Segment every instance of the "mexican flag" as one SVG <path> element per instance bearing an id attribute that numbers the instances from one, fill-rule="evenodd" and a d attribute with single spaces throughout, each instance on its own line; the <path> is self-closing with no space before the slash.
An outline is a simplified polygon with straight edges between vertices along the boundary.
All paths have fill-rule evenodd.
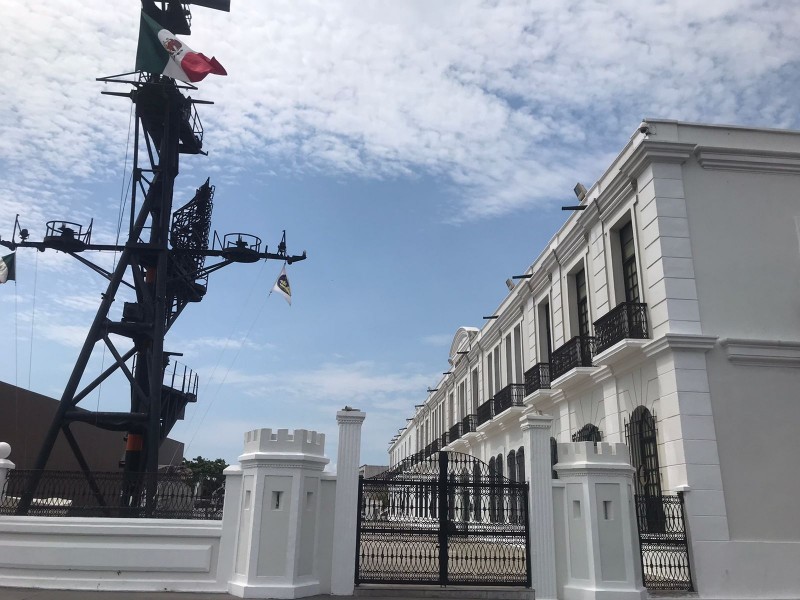
<path id="1" fill-rule="evenodd" d="M 227 75 L 226 71 L 214 57 L 210 59 L 201 53 L 195 52 L 178 39 L 174 34 L 160 26 L 155 20 L 142 12 L 141 16 L 139 37 L 135 68 L 142 71 L 163 75 L 186 82 L 195 82 L 203 80 L 210 73 L 221 75 Z"/>
<path id="2" fill-rule="evenodd" d="M 0 285 L 10 280 L 15 280 L 15 254 L 11 254 L 0 257 Z"/>

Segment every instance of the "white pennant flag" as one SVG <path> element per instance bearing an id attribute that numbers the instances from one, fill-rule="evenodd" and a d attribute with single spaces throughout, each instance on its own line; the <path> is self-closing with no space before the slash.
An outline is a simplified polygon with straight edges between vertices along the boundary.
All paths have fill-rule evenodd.
<path id="1" fill-rule="evenodd" d="M 285 264 L 281 272 L 278 277 L 273 287 L 272 291 L 276 291 L 280 293 L 285 299 L 290 306 L 291 304 L 291 290 L 290 285 L 286 273 Z"/>

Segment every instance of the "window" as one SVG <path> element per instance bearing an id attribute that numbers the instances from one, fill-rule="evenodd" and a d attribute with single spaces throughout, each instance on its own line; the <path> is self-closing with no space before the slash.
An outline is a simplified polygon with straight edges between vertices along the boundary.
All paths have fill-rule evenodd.
<path id="1" fill-rule="evenodd" d="M 460 413 L 462 419 L 466 417 L 468 413 L 466 403 L 466 380 L 463 380 L 458 387 L 458 402 Z"/>
<path id="2" fill-rule="evenodd" d="M 645 406 L 639 406 L 632 412 L 630 422 L 625 423 L 626 441 L 630 451 L 632 465 L 635 469 L 634 480 L 634 489 L 640 509 L 638 514 L 640 530 L 655 533 L 665 532 L 665 516 L 661 497 L 662 493 L 660 481 L 660 475 L 655 418 Z"/>
<path id="3" fill-rule="evenodd" d="M 619 230 L 619 240 L 621 251 L 623 280 L 625 301 L 631 303 L 637 303 L 640 301 L 638 276 L 637 268 L 633 232 L 632 222 L 629 222 Z"/>
<path id="4" fill-rule="evenodd" d="M 458 419 L 455 413 L 454 396 L 453 392 L 450 392 L 448 396 L 448 403 L 450 422 L 450 426 L 454 426 Z"/>
<path id="5" fill-rule="evenodd" d="M 472 412 L 476 414 L 479 403 L 479 373 L 477 368 L 472 370 L 471 390 L 472 402 Z"/>
<path id="6" fill-rule="evenodd" d="M 488 397 L 491 398 L 494 396 L 494 371 L 493 356 L 491 352 L 487 355 L 487 375 Z"/>
<path id="7" fill-rule="evenodd" d="M 513 382 L 513 368 L 512 345 L 512 338 L 511 334 L 508 334 L 505 339 L 505 351 L 506 373 L 506 385 L 507 385 Z"/>
<path id="8" fill-rule="evenodd" d="M 597 426 L 591 423 L 587 423 L 582 427 L 576 433 L 572 435 L 572 442 L 578 442 L 589 441 L 597 443 L 602 441 L 602 433 Z"/>
<path id="9" fill-rule="evenodd" d="M 537 334 L 539 363 L 549 363 L 552 350 L 551 335 L 550 312 L 550 306 L 549 301 L 544 301 L 538 305 L 537 313 L 538 321 L 538 336 Z"/>
<path id="10" fill-rule="evenodd" d="M 522 339 L 521 323 L 514 328 L 514 347 L 515 369 L 515 375 L 514 382 L 519 383 L 524 383 L 522 351 Z"/>
<path id="11" fill-rule="evenodd" d="M 516 482 L 517 467 L 516 464 L 516 454 L 515 450 L 511 450 L 507 456 L 507 468 L 508 478 L 510 482 Z M 515 489 L 509 488 L 509 516 L 512 523 L 517 523 L 517 497 Z"/>
<path id="12" fill-rule="evenodd" d="M 499 391 L 502 387 L 501 381 L 500 344 L 498 344 L 494 350 L 494 357 L 495 371 L 494 375 L 495 385 L 495 391 Z"/>
<path id="13" fill-rule="evenodd" d="M 577 314 L 577 333 L 581 336 L 589 336 L 589 315 L 588 298 L 585 273 L 585 269 L 580 269 L 574 276 L 575 293 Z"/>

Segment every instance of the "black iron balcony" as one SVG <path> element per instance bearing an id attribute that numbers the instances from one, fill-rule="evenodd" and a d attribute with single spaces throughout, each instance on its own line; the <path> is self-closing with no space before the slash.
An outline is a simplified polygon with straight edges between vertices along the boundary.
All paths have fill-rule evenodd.
<path id="1" fill-rule="evenodd" d="M 477 420 L 477 425 L 479 426 L 491 420 L 494 416 L 494 401 L 495 400 L 491 399 L 486 402 L 482 404 L 478 407 L 476 416 Z"/>
<path id="2" fill-rule="evenodd" d="M 549 363 L 538 363 L 524 373 L 525 381 L 525 394 L 528 395 L 540 389 L 550 389 L 550 367 Z"/>
<path id="3" fill-rule="evenodd" d="M 451 443 L 457 440 L 461 437 L 462 433 L 462 422 L 458 422 L 450 428 L 448 433 L 450 442 Z"/>
<path id="4" fill-rule="evenodd" d="M 594 323 L 596 342 L 596 353 L 601 352 L 624 339 L 649 339 L 648 328 L 647 307 L 646 303 L 635 303 L 623 302 Z"/>
<path id="5" fill-rule="evenodd" d="M 450 443 L 450 436 L 449 431 L 444 433 L 443 433 L 440 439 L 440 448 L 442 448 Z"/>
<path id="6" fill-rule="evenodd" d="M 523 402 L 525 395 L 525 384 L 519 383 L 513 383 L 508 385 L 495 394 L 494 399 L 494 416 L 498 415 L 512 406 L 523 406 Z"/>
<path id="7" fill-rule="evenodd" d="M 431 451 L 431 454 L 438 452 L 440 449 L 440 440 L 436 439 L 428 445 Z"/>
<path id="8" fill-rule="evenodd" d="M 477 423 L 477 419 L 475 415 L 467 415 L 461 422 L 461 427 L 462 435 L 465 435 L 467 433 L 476 431 Z"/>
<path id="9" fill-rule="evenodd" d="M 590 336 L 576 336 L 552 352 L 550 359 L 550 376 L 554 380 L 576 367 L 593 367 L 592 358 L 594 354 L 595 338 Z"/>

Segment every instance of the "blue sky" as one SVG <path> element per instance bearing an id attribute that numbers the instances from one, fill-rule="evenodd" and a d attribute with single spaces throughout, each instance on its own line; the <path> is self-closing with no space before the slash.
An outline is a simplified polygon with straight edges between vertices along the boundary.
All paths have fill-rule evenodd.
<path id="1" fill-rule="evenodd" d="M 590 187 L 646 116 L 745 125 L 797 128 L 799 8 L 792 3 L 736 1 L 480 2 L 466 0 L 348 3 L 298 1 L 234 2 L 230 15 L 195 7 L 190 47 L 218 58 L 230 76 L 208 78 L 194 95 L 217 103 L 201 108 L 209 157 L 184 157 L 176 191 L 176 206 L 185 202 L 208 175 L 217 187 L 212 227 L 222 234 L 234 231 L 254 232 L 273 248 L 286 228 L 290 253 L 308 250 L 309 260 L 289 267 L 294 305 L 268 294 L 281 264 L 235 265 L 212 275 L 206 300 L 188 308 L 168 337 L 167 347 L 201 375 L 200 399 L 174 431 L 191 456 L 237 458 L 244 431 L 258 427 L 304 427 L 328 433 L 328 454 L 335 460 L 335 411 L 347 404 L 365 410 L 363 461 L 385 463 L 386 443 L 446 368 L 449 344 L 458 326 L 480 326 L 506 295 L 505 278 L 525 270 L 567 216 L 559 206 L 575 202 L 572 189 L 577 180 Z M 0 85 L 0 237 L 10 238 L 15 213 L 38 240 L 48 219 L 95 220 L 94 242 L 113 242 L 127 167 L 125 162 L 130 102 L 101 95 L 95 77 L 132 70 L 136 47 L 139 3 L 95 0 L 24 3 L 0 0 L 6 33 L 0 42 L 6 72 Z M 59 397 L 105 284 L 68 256 L 18 251 L 18 283 L 0 287 L 0 379 Z M 126 405 L 124 384 L 112 381 L 81 405 L 111 411 Z M 98 373 L 104 357 L 98 352 L 89 373 Z"/>

